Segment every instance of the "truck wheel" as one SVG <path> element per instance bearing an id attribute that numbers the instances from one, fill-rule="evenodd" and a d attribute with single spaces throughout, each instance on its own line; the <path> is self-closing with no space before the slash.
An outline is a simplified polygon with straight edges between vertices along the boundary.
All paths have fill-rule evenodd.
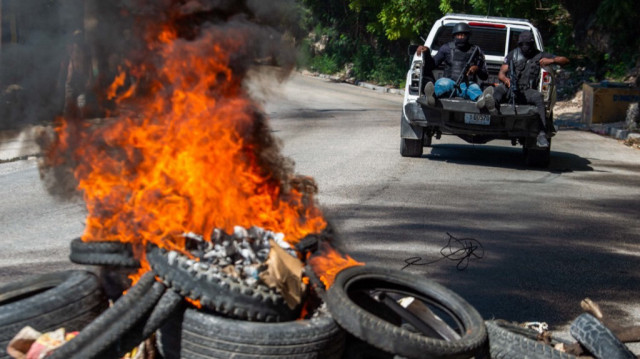
<path id="1" fill-rule="evenodd" d="M 423 139 L 423 147 L 430 147 L 432 146 L 432 142 L 433 136 L 426 133 Z"/>
<path id="2" fill-rule="evenodd" d="M 422 156 L 423 152 L 423 144 L 421 140 L 401 138 L 400 151 L 402 157 L 418 157 Z"/>
<path id="3" fill-rule="evenodd" d="M 545 148 L 540 148 L 535 145 L 535 139 L 527 139 L 523 147 L 523 152 L 525 160 L 525 165 L 532 167 L 538 167 L 545 168 L 549 166 L 550 161 L 550 157 L 551 139 L 549 139 L 549 146 Z"/>
<path id="4" fill-rule="evenodd" d="M 550 162 L 550 147 L 542 149 L 538 148 L 525 148 L 524 150 L 525 158 L 525 162 L 527 166 L 536 167 L 548 167 Z"/>

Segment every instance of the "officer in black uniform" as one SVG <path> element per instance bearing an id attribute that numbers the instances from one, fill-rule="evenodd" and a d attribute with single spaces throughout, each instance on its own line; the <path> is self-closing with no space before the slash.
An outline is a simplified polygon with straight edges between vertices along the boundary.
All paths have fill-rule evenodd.
<path id="1" fill-rule="evenodd" d="M 489 87 L 484 93 L 476 82 L 478 78 L 486 80 L 488 76 L 484 53 L 478 46 L 470 43 L 471 29 L 467 23 L 462 22 L 455 25 L 452 30 L 453 40 L 442 45 L 435 56 L 431 57 L 428 46 L 420 46 L 417 50 L 417 55 L 427 54 L 426 59 L 429 68 L 435 68 L 444 62 L 444 70 L 443 77 L 434 82 L 428 82 L 424 89 L 427 101 L 431 105 L 435 105 L 435 98 L 449 95 L 454 90 L 456 96 L 476 101 L 479 108 L 486 106 L 491 107 L 495 104 L 491 95 L 493 88 Z M 455 87 L 456 81 L 476 48 L 478 50 L 466 74 L 468 81 L 462 82 L 459 89 Z"/>
<path id="2" fill-rule="evenodd" d="M 509 52 L 505 58 L 501 67 L 498 77 L 503 84 L 498 85 L 494 91 L 493 96 L 497 104 L 503 101 L 510 101 L 512 94 L 515 94 L 515 102 L 523 104 L 531 104 L 536 106 L 541 122 L 541 130 L 537 138 L 537 147 L 548 147 L 549 144 L 546 133 L 546 114 L 544 100 L 542 93 L 537 90 L 538 83 L 540 76 L 540 68 L 546 66 L 553 64 L 564 65 L 570 61 L 566 57 L 558 56 L 548 53 L 539 51 L 536 46 L 534 37 L 531 31 L 524 31 L 519 35 L 517 48 Z M 517 87 L 512 93 L 509 89 L 513 80 L 508 77 L 509 67 L 512 62 L 517 83 Z"/>

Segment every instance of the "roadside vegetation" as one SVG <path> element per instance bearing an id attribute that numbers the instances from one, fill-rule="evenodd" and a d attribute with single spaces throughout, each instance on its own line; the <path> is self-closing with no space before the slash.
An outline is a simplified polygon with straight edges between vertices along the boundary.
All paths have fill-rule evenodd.
<path id="1" fill-rule="evenodd" d="M 408 45 L 422 43 L 435 20 L 448 13 L 460 13 L 529 19 L 541 31 L 546 51 L 569 57 L 572 61 L 566 69 L 570 74 L 569 85 L 575 92 L 583 81 L 597 82 L 602 80 L 636 82 L 640 71 L 640 29 L 635 22 L 640 16 L 637 0 L 436 0 L 432 1 L 416 0 L 300 0 L 302 8 L 300 23 L 303 36 L 298 66 L 316 72 L 341 75 L 352 79 L 403 88 L 406 67 L 410 60 L 407 50 Z"/>

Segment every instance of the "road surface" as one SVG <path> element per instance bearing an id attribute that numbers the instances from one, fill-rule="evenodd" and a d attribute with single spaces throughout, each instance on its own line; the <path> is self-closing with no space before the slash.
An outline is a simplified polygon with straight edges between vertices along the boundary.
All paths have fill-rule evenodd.
<path id="1" fill-rule="evenodd" d="M 561 129 L 552 141 L 551 165 L 547 170 L 524 167 L 521 148 L 501 140 L 484 145 L 470 145 L 454 137 L 442 137 L 420 158 L 404 158 L 399 155 L 401 96 L 297 74 L 285 83 L 261 82 L 251 91 L 258 91 L 275 135 L 283 140 L 283 153 L 296 161 L 296 172 L 314 177 L 319 186 L 318 202 L 339 236 L 335 240 L 346 253 L 367 264 L 405 270 L 438 281 L 467 299 L 486 319 L 497 318 L 515 321 L 545 321 L 554 329 L 564 328 L 581 312 L 579 301 L 587 296 L 599 303 L 607 314 L 625 324 L 640 323 L 640 241 L 640 151 L 623 145 L 614 139 L 579 130 Z M 0 284 L 29 275 L 75 266 L 68 261 L 68 242 L 82 233 L 85 212 L 82 203 L 58 202 L 46 194 L 41 185 L 34 158 L 0 164 L 0 189 L 3 203 L 0 207 Z"/>

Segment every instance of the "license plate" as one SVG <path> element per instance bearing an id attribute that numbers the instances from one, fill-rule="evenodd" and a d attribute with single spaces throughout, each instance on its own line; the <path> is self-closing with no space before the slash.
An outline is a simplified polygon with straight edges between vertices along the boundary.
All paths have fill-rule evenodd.
<path id="1" fill-rule="evenodd" d="M 490 117 L 492 116 L 485 114 L 479 114 L 465 113 L 464 116 L 464 120 L 465 124 L 487 125 L 490 125 Z"/>

